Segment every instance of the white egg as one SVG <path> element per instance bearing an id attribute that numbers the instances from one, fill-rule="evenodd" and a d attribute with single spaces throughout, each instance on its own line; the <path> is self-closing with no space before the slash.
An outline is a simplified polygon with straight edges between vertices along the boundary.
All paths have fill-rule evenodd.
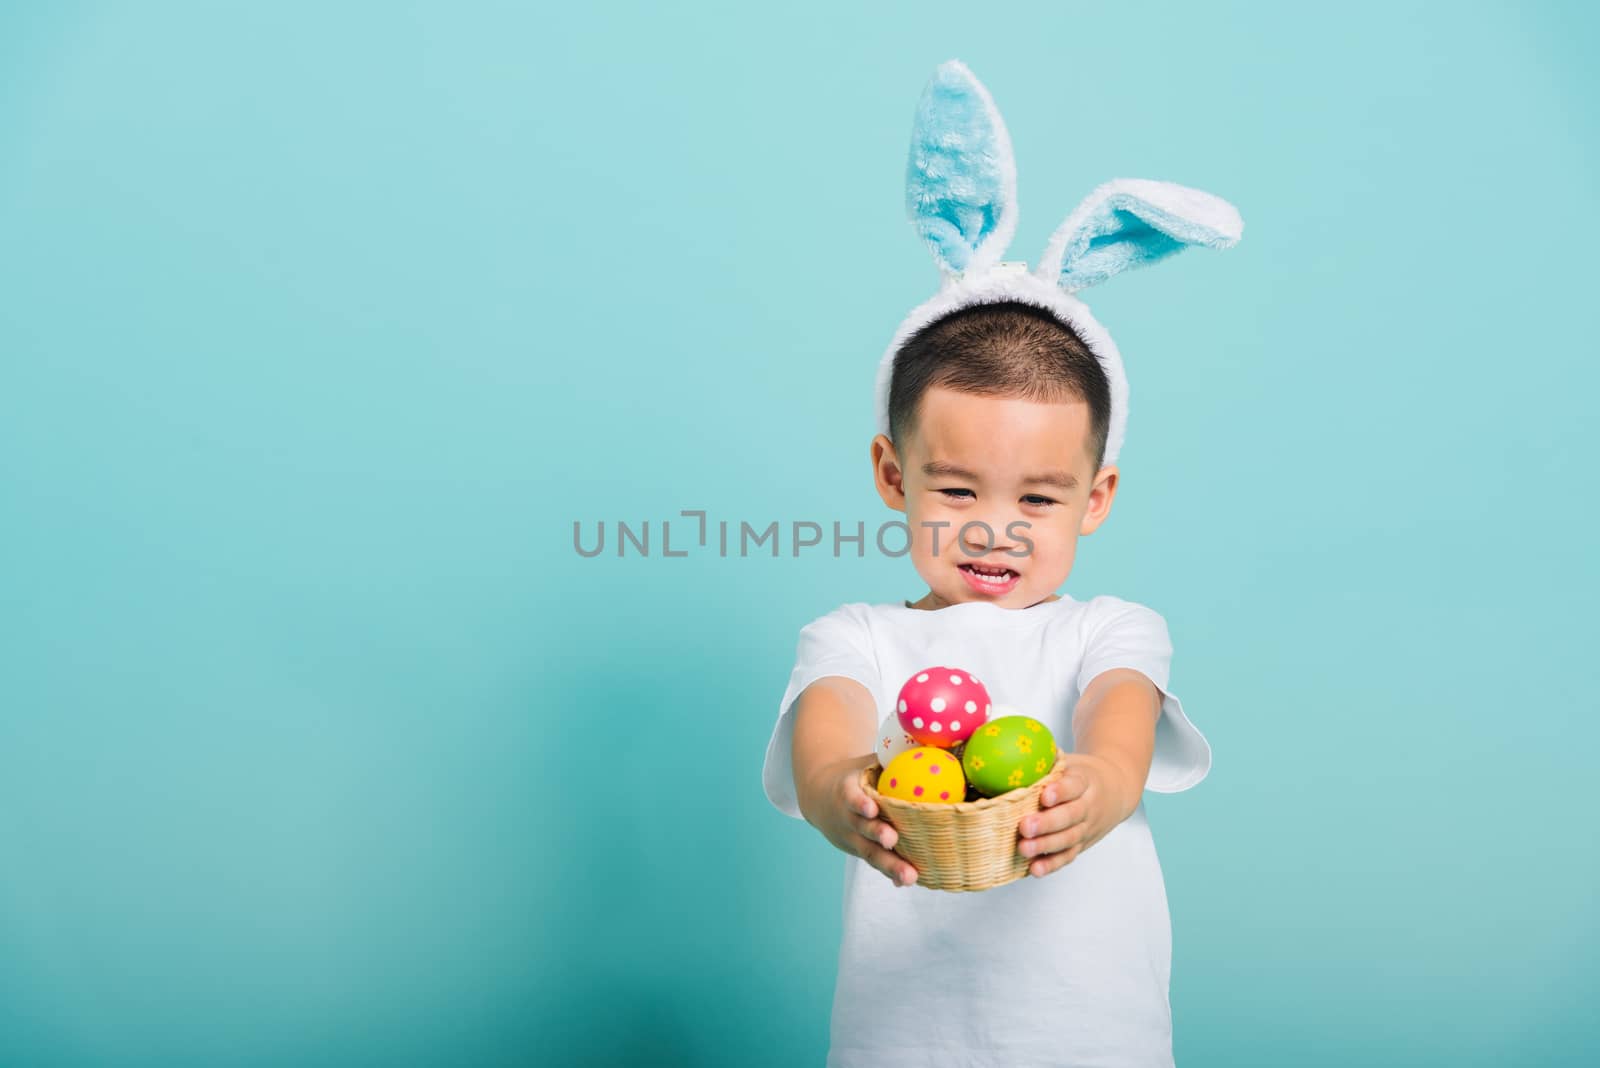
<path id="1" fill-rule="evenodd" d="M 906 750 L 917 747 L 918 743 L 908 735 L 900 725 L 897 714 L 892 711 L 879 724 L 877 738 L 875 744 L 880 766 L 885 768 L 891 760 Z"/>

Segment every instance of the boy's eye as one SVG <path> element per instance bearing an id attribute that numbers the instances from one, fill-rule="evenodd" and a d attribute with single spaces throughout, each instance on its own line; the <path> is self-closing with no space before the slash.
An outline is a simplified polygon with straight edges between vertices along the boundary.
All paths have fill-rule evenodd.
<path id="1" fill-rule="evenodd" d="M 972 490 L 961 488 L 948 488 L 939 491 L 950 499 L 955 500 L 967 500 L 971 499 Z M 1039 495 L 1026 495 L 1021 499 L 1027 504 L 1040 507 L 1052 505 L 1058 503 L 1052 499 Z"/>

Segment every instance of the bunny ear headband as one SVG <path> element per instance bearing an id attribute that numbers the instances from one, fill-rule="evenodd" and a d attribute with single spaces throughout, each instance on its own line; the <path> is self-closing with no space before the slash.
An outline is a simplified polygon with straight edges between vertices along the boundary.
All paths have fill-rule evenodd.
<path id="1" fill-rule="evenodd" d="M 1194 244 L 1223 249 L 1238 242 L 1243 223 L 1234 206 L 1211 194 L 1171 183 L 1140 179 L 1113 179 L 1095 188 L 1052 234 L 1037 265 L 1029 272 L 1024 263 L 1000 261 L 1014 234 L 1017 219 L 1015 162 L 1008 133 L 988 92 L 960 60 L 941 63 L 923 92 L 916 114 L 907 171 L 907 210 L 918 234 L 928 243 L 942 276 L 938 293 L 908 313 L 881 359 L 875 384 L 878 432 L 889 435 L 889 392 L 895 354 L 918 330 L 963 307 L 1005 301 L 1019 301 L 1044 308 L 1074 331 L 1101 362 L 1110 383 L 1111 411 L 1104 465 L 1116 462 L 1126 426 L 1128 389 L 1121 358 L 1110 336 L 1073 293 L 1134 267 L 1155 262 Z"/>

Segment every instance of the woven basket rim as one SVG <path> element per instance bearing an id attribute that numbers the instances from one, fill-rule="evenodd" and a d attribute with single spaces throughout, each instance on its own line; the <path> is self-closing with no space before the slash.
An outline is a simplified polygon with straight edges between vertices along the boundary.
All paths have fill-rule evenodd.
<path id="1" fill-rule="evenodd" d="M 1057 745 L 1055 763 L 1050 772 L 1035 782 L 991 797 L 953 803 L 912 801 L 881 795 L 874 786 L 877 776 L 883 769 L 881 764 L 868 765 L 861 771 L 861 785 L 868 796 L 881 806 L 916 812 L 941 812 L 964 813 L 976 812 L 1008 804 L 1032 791 L 1042 792 L 1043 787 L 1052 780 L 1060 777 L 1066 769 L 1064 758 L 1069 753 Z"/>

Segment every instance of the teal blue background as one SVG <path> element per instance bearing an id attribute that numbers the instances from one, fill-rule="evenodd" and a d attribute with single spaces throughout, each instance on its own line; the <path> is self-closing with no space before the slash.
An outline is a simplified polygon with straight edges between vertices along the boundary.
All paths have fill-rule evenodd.
<path id="1" fill-rule="evenodd" d="M 1600 99 L 1588 50 L 1600 21 L 1580 4 L 1050 4 L 768 5 L 9 5 L 0 16 L 0 1059 L 8 1064 L 280 1063 L 819 1064 L 827 1043 L 842 857 L 763 798 L 758 772 L 802 624 L 843 602 L 920 595 L 909 561 L 885 558 L 661 556 L 661 523 L 690 508 L 732 522 L 888 520 L 868 478 L 872 370 L 894 327 L 937 281 L 900 200 L 913 105 L 937 62 L 963 58 L 996 96 L 1019 156 L 1020 225 L 1008 258 L 1034 261 L 1052 227 L 1099 181 L 1122 175 L 1176 180 L 1229 198 L 1247 224 L 1236 249 L 1192 252 L 1084 294 L 1123 348 L 1133 393 L 1113 518 L 1083 544 L 1066 593 L 1135 598 L 1165 614 L 1176 646 L 1172 683 L 1216 750 L 1210 778 L 1179 796 L 1146 795 L 1172 898 L 1176 1059 L 1193 1065 L 1578 1065 L 1598 1058 L 1595 805 L 1594 298 Z M 651 556 L 579 558 L 573 522 L 652 524 Z"/>

